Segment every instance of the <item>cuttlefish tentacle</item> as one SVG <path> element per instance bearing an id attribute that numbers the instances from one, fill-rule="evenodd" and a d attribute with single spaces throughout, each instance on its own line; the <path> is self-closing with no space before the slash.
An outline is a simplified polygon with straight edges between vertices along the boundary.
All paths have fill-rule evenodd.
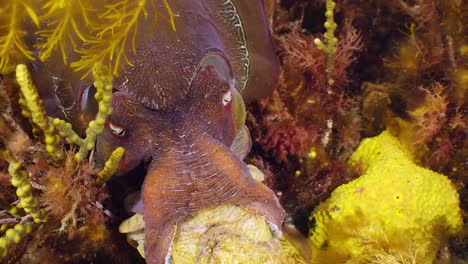
<path id="1" fill-rule="evenodd" d="M 170 152 L 163 157 L 158 158 L 157 164 L 153 164 L 150 168 L 143 187 L 144 215 L 146 237 L 145 242 L 145 252 L 146 260 L 150 263 L 163 263 L 170 250 L 171 243 L 175 233 L 177 224 L 182 222 L 202 209 L 215 207 L 224 204 L 233 204 L 242 206 L 262 216 L 270 223 L 280 229 L 284 216 L 284 212 L 273 192 L 261 183 L 253 179 L 245 165 L 226 147 L 207 135 L 200 134 L 195 137 L 193 143 Z"/>

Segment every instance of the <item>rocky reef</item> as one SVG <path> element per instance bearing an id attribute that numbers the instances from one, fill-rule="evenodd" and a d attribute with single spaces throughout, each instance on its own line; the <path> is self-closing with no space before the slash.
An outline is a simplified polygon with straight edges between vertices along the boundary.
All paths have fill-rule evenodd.
<path id="1" fill-rule="evenodd" d="M 243 263 L 468 263 L 467 211 L 468 207 L 467 143 L 468 31 L 468 2 L 460 0 L 263 0 L 264 12 L 281 69 L 271 80 L 278 80 L 276 91 L 270 97 L 246 101 L 237 105 L 244 135 L 235 153 L 238 171 L 254 177 L 247 180 L 273 194 L 270 203 L 278 201 L 276 220 L 286 211 L 282 232 L 251 206 L 219 205 L 194 213 L 174 231 L 169 252 L 177 263 L 227 263 L 236 258 Z M 135 44 L 143 24 L 158 34 L 176 34 L 179 10 L 173 0 L 108 0 L 104 1 L 0 0 L 0 263 L 144 263 L 144 218 L 136 208 L 149 161 L 114 178 L 122 158 L 125 165 L 140 153 L 119 147 L 106 149 L 110 156 L 96 158 L 95 141 L 109 124 L 115 79 L 122 83 L 122 72 L 133 67 L 132 57 L 137 51 Z M 86 105 L 73 101 L 74 94 L 63 82 L 90 82 L 96 93 L 82 92 L 95 103 Z M 73 76 L 73 80 L 55 80 L 48 92 L 38 87 L 32 79 L 43 81 L 39 73 L 45 68 Z M 222 74 L 233 74 L 216 64 Z M 228 103 L 236 94 L 221 98 Z M 113 133 L 126 133 L 117 126 Z"/>

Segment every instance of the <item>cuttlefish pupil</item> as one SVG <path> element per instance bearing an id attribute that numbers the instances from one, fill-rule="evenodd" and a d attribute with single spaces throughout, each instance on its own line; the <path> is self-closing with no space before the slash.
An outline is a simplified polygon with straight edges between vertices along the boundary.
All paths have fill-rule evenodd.
<path id="1" fill-rule="evenodd" d="M 119 126 L 114 124 L 111 122 L 109 122 L 109 127 L 114 135 L 119 136 L 121 137 L 125 135 L 125 129 Z"/>
<path id="2" fill-rule="evenodd" d="M 223 105 L 225 106 L 231 102 L 232 98 L 232 93 L 230 90 L 228 91 L 223 95 L 222 100 Z"/>

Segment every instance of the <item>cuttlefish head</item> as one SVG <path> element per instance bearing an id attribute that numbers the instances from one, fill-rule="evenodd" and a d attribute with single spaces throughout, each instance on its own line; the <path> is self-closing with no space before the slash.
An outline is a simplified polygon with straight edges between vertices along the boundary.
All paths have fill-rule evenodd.
<path id="1" fill-rule="evenodd" d="M 108 156 L 115 146 L 123 146 L 127 153 L 121 162 L 118 174 L 125 174 L 143 162 L 149 163 L 158 158 L 160 153 L 166 153 L 174 150 L 173 145 L 178 145 L 194 139 L 194 135 L 203 134 L 227 146 L 231 145 L 234 139 L 243 127 L 245 120 L 245 108 L 242 97 L 234 86 L 232 72 L 228 63 L 222 55 L 216 53 L 212 53 L 205 56 L 199 65 L 199 70 L 185 99 L 170 109 L 164 109 L 156 110 L 147 108 L 125 92 L 118 91 L 113 94 L 113 113 L 107 121 L 105 132 L 98 140 L 98 156 Z"/>
<path id="2" fill-rule="evenodd" d="M 97 149 L 98 156 L 105 159 L 116 146 L 123 146 L 126 151 L 118 173 L 124 174 L 142 162 L 148 167 L 142 190 L 143 207 L 139 209 L 144 216 L 145 228 L 145 255 L 148 263 L 165 263 L 170 256 L 170 249 L 177 225 L 204 209 L 226 204 L 238 205 L 265 218 L 275 232 L 279 233 L 285 213 L 273 192 L 261 183 L 253 179 L 246 166 L 229 148 L 242 128 L 245 118 L 245 111 L 241 96 L 234 86 L 232 71 L 226 59 L 219 53 L 210 53 L 201 60 L 186 97 L 169 109 L 148 109 L 124 92 L 117 91 L 112 98 L 114 111 L 107 122 L 104 134 L 98 138 Z"/>

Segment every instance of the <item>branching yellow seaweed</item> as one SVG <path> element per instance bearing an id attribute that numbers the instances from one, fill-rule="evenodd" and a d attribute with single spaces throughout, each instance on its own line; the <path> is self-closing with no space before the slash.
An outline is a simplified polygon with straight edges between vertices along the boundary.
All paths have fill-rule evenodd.
<path id="1" fill-rule="evenodd" d="M 32 231 L 35 224 L 31 222 L 26 222 L 24 223 L 19 223 L 17 224 L 12 228 L 7 229 L 4 237 L 0 237 L 0 259 L 4 258 L 6 255 L 8 251 L 9 247 L 13 246 L 13 245 L 18 243 L 26 236 Z"/>
<path id="2" fill-rule="evenodd" d="M 148 18 L 147 7 L 153 10 L 152 18 L 154 23 L 160 18 L 167 20 L 174 31 L 176 30 L 174 18 L 178 16 L 172 9 L 167 0 L 160 0 L 166 10 L 166 14 L 160 11 L 154 1 L 140 0 L 135 1 L 129 0 L 105 1 L 109 4 L 104 4 L 99 1 L 79 0 L 50 0 L 44 1 L 22 0 L 0 0 L 0 52 L 0 73 L 4 74 L 13 71 L 16 63 L 24 63 L 23 58 L 33 60 L 33 53 L 23 39 L 28 31 L 25 22 L 30 21 L 40 28 L 35 33 L 41 41 L 36 47 L 40 50 L 39 57 L 45 62 L 56 50 L 60 50 L 61 56 L 66 65 L 69 61 L 67 54 L 71 48 L 80 54 L 81 58 L 70 65 L 77 71 L 85 70 L 88 75 L 95 63 L 101 63 L 111 68 L 113 74 L 117 75 L 120 68 L 124 65 L 132 65 L 127 56 L 127 45 L 131 45 L 133 52 L 135 52 L 135 44 L 139 21 L 141 17 Z M 43 11 L 42 15 L 38 16 L 39 10 Z"/>
<path id="3" fill-rule="evenodd" d="M 334 55 L 336 52 L 336 45 L 338 41 L 334 34 L 335 28 L 336 30 L 337 25 L 334 20 L 334 10 L 336 3 L 332 0 L 326 0 L 326 10 L 325 14 L 326 18 L 326 22 L 324 24 L 325 29 L 326 27 L 326 32 L 324 36 L 326 40 L 326 44 L 324 44 L 320 38 L 315 38 L 314 43 L 317 47 L 317 48 L 321 50 L 326 54 L 327 58 L 327 62 L 326 75 L 330 86 L 333 85 L 334 81 L 332 78 L 332 74 L 333 66 Z M 330 93 L 332 92 L 329 88 L 328 92 Z"/>
<path id="4" fill-rule="evenodd" d="M 80 162 L 86 158 L 88 152 L 94 148 L 95 146 L 96 137 L 103 132 L 106 118 L 112 113 L 111 101 L 112 93 L 112 75 L 106 66 L 98 63 L 92 69 L 95 80 L 94 85 L 97 91 L 95 97 L 99 105 L 99 110 L 96 116 L 95 120 L 90 121 L 87 129 L 86 130 L 86 137 L 83 139 L 78 136 L 72 129 L 72 125 L 58 118 L 49 118 L 57 129 L 61 137 L 65 138 L 68 143 L 76 144 L 81 147 L 75 155 L 75 160 Z"/>
<path id="5" fill-rule="evenodd" d="M 98 102 L 99 108 L 98 112 L 94 120 L 90 121 L 86 130 L 86 138 L 79 137 L 73 130 L 71 124 L 61 119 L 48 117 L 42 102 L 32 81 L 27 67 L 23 64 L 17 65 L 17 82 L 19 83 L 23 97 L 20 101 L 20 103 L 24 109 L 24 115 L 33 121 L 43 133 L 47 151 L 55 162 L 63 160 L 63 153 L 61 150 L 61 138 L 65 139 L 67 143 L 78 145 L 79 149 L 74 157 L 76 161 L 81 162 L 86 158 L 90 150 L 94 149 L 96 139 L 104 130 L 104 126 L 106 119 L 112 112 L 111 100 L 112 96 L 112 83 L 113 79 L 112 74 L 108 68 L 98 62 L 93 68 L 93 73 L 95 80 L 94 85 L 97 91 L 95 97 Z M 110 177 L 115 171 L 124 153 L 124 148 L 117 148 L 112 154 L 111 158 L 106 162 L 105 167 L 98 175 L 101 180 Z"/>
<path id="6" fill-rule="evenodd" d="M 168 17 L 163 15 L 164 14 L 159 13 L 157 8 L 153 6 L 155 13 L 169 21 L 173 30 L 176 31 L 176 28 L 174 18 L 178 16 L 180 16 L 179 15 L 173 12 L 172 9 L 168 3 L 167 0 L 163 0 L 166 10 L 168 14 Z M 154 4 L 153 0 L 151 3 Z M 157 15 L 156 18 L 158 17 Z"/>
<path id="7" fill-rule="evenodd" d="M 26 213 L 30 214 L 33 219 L 35 223 L 42 223 L 48 220 L 47 218 L 45 210 L 39 207 L 39 202 L 37 198 L 33 196 L 32 190 L 32 186 L 29 182 L 29 178 L 28 173 L 23 167 L 21 163 L 16 160 L 9 152 L 5 150 L 0 150 L 0 158 L 7 161 L 9 164 L 8 170 L 11 177 L 11 184 L 17 188 L 16 193 L 19 198 L 20 198 L 20 202 L 17 206 L 23 209 Z"/>
<path id="8" fill-rule="evenodd" d="M 60 139 L 55 132 L 55 126 L 49 120 L 42 100 L 39 96 L 37 89 L 32 82 L 31 77 L 25 64 L 19 64 L 16 69 L 16 79 L 20 87 L 20 89 L 24 102 L 20 102 L 25 110 L 31 114 L 31 121 L 35 123 L 40 128 L 44 134 L 44 140 L 46 144 L 46 149 L 54 161 L 59 161 L 63 159 L 64 155 L 61 149 L 61 143 Z"/>
<path id="9" fill-rule="evenodd" d="M 98 183 L 105 183 L 117 170 L 124 153 L 124 148 L 122 147 L 117 147 L 112 153 L 110 158 L 105 162 L 104 167 L 98 174 Z"/>
<path id="10" fill-rule="evenodd" d="M 77 162 L 72 163 L 73 171 L 80 168 L 88 153 L 94 146 L 97 136 L 103 132 L 106 118 L 111 114 L 112 80 L 112 75 L 108 68 L 98 63 L 92 68 L 95 79 L 94 85 L 97 91 L 95 97 L 99 105 L 99 110 L 95 120 L 90 122 L 86 131 L 86 138 L 82 139 L 71 129 L 71 124 L 61 120 L 48 117 L 42 101 L 39 97 L 37 89 L 32 82 L 31 77 L 26 65 L 20 63 L 16 68 L 16 78 L 22 95 L 21 104 L 27 117 L 37 125 L 43 133 L 47 151 L 56 162 L 56 165 L 67 166 L 67 161 L 58 156 L 63 154 L 59 149 L 61 142 L 60 134 L 70 143 L 79 144 L 79 149 L 74 157 Z M 11 185 L 16 188 L 16 195 L 20 200 L 17 205 L 5 204 L 0 203 L 0 208 L 7 211 L 11 215 L 16 218 L 14 222 L 0 225 L 0 231 L 5 234 L 0 237 L 0 260 L 6 257 L 13 246 L 21 242 L 33 229 L 35 225 L 46 222 L 48 218 L 46 210 L 42 208 L 38 199 L 33 194 L 33 184 L 29 179 L 29 174 L 20 162 L 12 155 L 8 149 L 0 149 L 0 159 L 8 162 L 8 171 L 11 176 Z M 114 174 L 124 153 L 123 147 L 118 147 L 114 151 L 102 170 L 98 174 L 97 182 L 102 184 Z M 62 220 L 62 226 L 67 220 L 68 215 L 74 219 L 75 207 Z M 17 209 L 21 209 L 29 215 L 22 217 Z M 12 223 L 16 223 L 13 227 Z"/>
<path id="11" fill-rule="evenodd" d="M 123 58 L 127 64 L 131 65 L 125 52 L 125 45 L 130 37 L 133 44 L 135 41 L 135 34 L 131 32 L 137 32 L 137 27 L 138 19 L 142 13 L 147 14 L 145 7 L 146 0 L 141 0 L 135 1 L 125 0 L 106 6 L 107 11 L 101 15 L 102 19 L 107 21 L 107 23 L 96 23 L 90 25 L 91 31 L 96 33 L 96 37 L 87 40 L 87 44 L 89 44 L 86 48 L 77 50 L 83 57 L 78 61 L 71 64 L 76 71 L 87 69 L 92 65 L 99 62 L 109 65 L 114 75 L 117 75 L 120 63 Z"/>
<path id="12" fill-rule="evenodd" d="M 40 59 L 44 61 L 51 56 L 52 52 L 57 48 L 60 49 L 64 64 L 67 64 L 66 44 L 68 40 L 75 50 L 77 47 L 76 37 L 77 37 L 84 42 L 86 41 L 82 26 L 89 23 L 87 6 L 91 6 L 87 2 L 80 0 L 64 0 L 60 1 L 49 1 L 41 8 L 47 11 L 45 14 L 39 17 L 40 21 L 48 21 L 45 29 L 40 30 L 35 33 L 44 38 L 45 42 L 38 44 L 37 47 L 41 50 Z"/>
<path id="13" fill-rule="evenodd" d="M 10 247 L 18 243 L 27 235 L 31 232 L 35 224 L 47 222 L 47 216 L 45 210 L 40 208 L 38 199 L 33 196 L 31 183 L 29 181 L 28 173 L 18 161 L 6 150 L 0 150 L 0 158 L 8 162 L 9 164 L 8 170 L 11 177 L 11 183 L 16 189 L 16 194 L 21 199 L 17 206 L 11 206 L 8 211 L 13 216 L 20 218 L 18 212 L 18 208 L 21 208 L 32 217 L 33 221 L 29 221 L 18 223 L 13 227 L 9 227 L 9 225 L 2 225 L 2 228 L 6 228 L 4 237 L 0 237 L 0 260 L 5 257 Z"/>
<path id="14" fill-rule="evenodd" d="M 110 67 L 114 75 L 117 75 L 122 63 L 132 65 L 127 56 L 126 51 L 126 45 L 131 43 L 132 51 L 136 53 L 135 45 L 138 28 L 138 21 L 142 15 L 146 18 L 148 14 L 146 6 L 147 0 L 130 1 L 132 0 L 123 0 L 113 4 L 106 5 L 106 11 L 101 15 L 98 23 L 90 22 L 90 32 L 96 37 L 90 37 L 86 39 L 86 46 L 78 50 L 82 57 L 80 60 L 72 63 L 71 65 L 76 71 L 85 70 L 89 70 L 96 63 L 102 63 Z M 174 19 L 177 15 L 172 10 L 166 0 L 161 0 L 163 1 L 169 15 L 169 21 L 174 31 L 175 25 Z M 160 15 L 153 3 L 152 8 L 154 9 L 155 19 Z"/>
<path id="15" fill-rule="evenodd" d="M 37 27 L 39 24 L 39 20 L 31 1 L 19 0 L 2 0 L 0 3 L 0 14 L 9 14 L 0 16 L 0 74 L 5 74 L 14 70 L 14 67 L 18 59 L 22 57 L 29 59 L 33 59 L 32 52 L 24 42 L 23 38 L 26 34 L 22 21 L 31 20 Z"/>

